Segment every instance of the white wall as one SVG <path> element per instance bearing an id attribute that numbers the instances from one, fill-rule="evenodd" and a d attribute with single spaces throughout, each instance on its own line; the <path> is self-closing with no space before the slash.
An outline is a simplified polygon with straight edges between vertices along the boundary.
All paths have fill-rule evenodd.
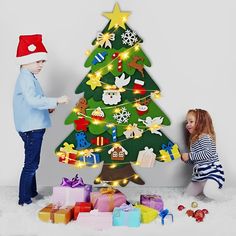
<path id="1" fill-rule="evenodd" d="M 164 129 L 165 133 L 183 149 L 182 124 L 186 111 L 190 108 L 201 108 L 206 109 L 211 113 L 217 135 L 217 149 L 225 169 L 227 186 L 236 186 L 235 126 L 235 79 L 236 43 L 235 30 L 235 2 L 227 0 L 126 0 L 119 0 L 121 10 L 133 12 L 128 21 L 128 25 L 140 35 L 144 41 L 142 48 L 149 57 L 153 66 L 147 70 L 162 90 L 163 97 L 158 103 L 172 121 L 172 125 Z M 1 137 L 0 146 L 1 150 L 0 185 L 17 185 L 23 162 L 23 143 L 14 128 L 12 109 L 12 96 L 15 82 L 19 69 L 15 62 L 15 53 L 19 34 L 27 34 L 42 33 L 50 58 L 39 78 L 45 93 L 49 96 L 69 95 L 72 100 L 69 105 L 59 107 L 56 112 L 52 115 L 53 127 L 47 130 L 42 151 L 40 168 L 38 172 L 38 182 L 42 185 L 53 185 L 58 184 L 63 176 L 71 177 L 78 171 L 72 167 L 58 162 L 54 155 L 54 149 L 67 135 L 71 130 L 72 126 L 64 126 L 64 120 L 80 96 L 74 94 L 74 90 L 89 70 L 82 66 L 86 60 L 85 51 L 91 48 L 91 43 L 97 32 L 103 29 L 108 21 L 101 13 L 112 11 L 115 1 L 111 0 L 88 0 L 84 1 L 74 0 L 63 1 L 33 0 L 0 0 L 0 101 L 1 107 L 0 125 Z M 190 178 L 191 170 L 179 160 L 169 164 L 157 163 L 156 168 L 145 170 L 140 168 L 138 171 L 149 186 L 184 186 Z M 86 182 L 91 182 L 100 170 L 84 169 L 79 172 Z"/>

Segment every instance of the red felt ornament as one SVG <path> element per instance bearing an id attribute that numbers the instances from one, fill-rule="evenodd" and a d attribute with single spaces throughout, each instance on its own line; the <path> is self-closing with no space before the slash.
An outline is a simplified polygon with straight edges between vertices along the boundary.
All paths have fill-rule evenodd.
<path id="1" fill-rule="evenodd" d="M 80 130 L 87 131 L 87 126 L 91 123 L 83 117 L 79 118 L 78 120 L 74 120 L 75 125 L 76 127 L 74 128 L 78 131 L 82 131 Z"/>
<path id="2" fill-rule="evenodd" d="M 115 52 L 114 54 L 113 52 L 112 59 L 118 58 L 118 65 L 117 70 L 120 72 L 122 72 L 122 61 L 119 55 L 119 52 Z"/>
<path id="3" fill-rule="evenodd" d="M 97 145 L 98 146 L 102 146 L 110 143 L 110 140 L 107 138 L 100 136 L 97 137 L 92 139 L 91 138 L 91 143 Z"/>

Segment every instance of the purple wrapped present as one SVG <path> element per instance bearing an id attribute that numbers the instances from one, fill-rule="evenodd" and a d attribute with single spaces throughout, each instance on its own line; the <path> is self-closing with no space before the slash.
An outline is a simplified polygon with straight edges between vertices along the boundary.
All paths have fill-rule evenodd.
<path id="1" fill-rule="evenodd" d="M 161 196 L 154 194 L 148 195 L 150 194 L 144 195 L 146 194 L 142 194 L 141 196 L 140 194 L 140 204 L 150 207 L 157 210 L 158 212 L 162 211 L 164 207 L 164 203 L 161 197 Z"/>
<path id="2" fill-rule="evenodd" d="M 92 190 L 92 185 L 86 184 L 84 184 L 83 179 L 77 175 L 71 181 L 67 178 L 63 178 L 62 182 L 60 186 L 53 187 L 53 193 L 51 197 L 51 200 L 53 204 L 68 205 L 75 205 L 76 202 L 90 202 L 90 194 Z"/>
<path id="3" fill-rule="evenodd" d="M 90 196 L 91 202 L 93 206 L 94 209 L 98 209 L 99 212 L 112 212 L 115 207 L 119 207 L 124 203 L 126 203 L 126 198 L 124 194 L 119 191 L 115 189 L 109 188 L 101 188 L 99 192 L 91 192 Z"/>

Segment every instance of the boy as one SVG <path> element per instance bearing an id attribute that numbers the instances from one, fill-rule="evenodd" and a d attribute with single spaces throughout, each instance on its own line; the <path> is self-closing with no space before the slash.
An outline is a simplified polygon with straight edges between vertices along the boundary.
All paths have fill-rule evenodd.
<path id="1" fill-rule="evenodd" d="M 30 200 L 38 195 L 35 175 L 39 164 L 41 147 L 44 133 L 46 128 L 51 126 L 51 121 L 48 113 L 54 111 L 58 104 L 64 104 L 70 102 L 67 96 L 56 98 L 45 97 L 41 87 L 35 75 L 42 71 L 43 65 L 47 58 L 47 51 L 42 42 L 42 35 L 37 34 L 35 35 L 21 35 L 19 38 L 19 42 L 16 55 L 18 62 L 20 65 L 20 72 L 16 82 L 13 100 L 13 109 L 15 126 L 24 143 L 25 157 L 24 166 L 21 173 L 19 188 L 19 199 L 18 204 L 22 206 L 33 202 Z"/>

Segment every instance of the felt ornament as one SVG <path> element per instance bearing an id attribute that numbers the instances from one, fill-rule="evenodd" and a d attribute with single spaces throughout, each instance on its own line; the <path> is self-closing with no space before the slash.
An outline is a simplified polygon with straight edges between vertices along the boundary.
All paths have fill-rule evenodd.
<path id="1" fill-rule="evenodd" d="M 102 146 L 110 143 L 110 140 L 107 138 L 100 136 L 97 137 L 92 139 L 91 138 L 91 143 L 97 145 L 98 146 Z"/>
<path id="2" fill-rule="evenodd" d="M 109 105 L 114 105 L 118 104 L 121 100 L 121 95 L 119 90 L 113 89 L 109 89 L 111 90 L 104 90 L 103 92 L 102 99 L 104 103 L 104 104 Z"/>
<path id="3" fill-rule="evenodd" d="M 109 154 L 111 155 L 111 159 L 114 160 L 124 160 L 126 154 L 127 156 L 128 152 L 120 145 L 118 145 L 114 147 L 109 150 L 108 153 Z"/>
<path id="4" fill-rule="evenodd" d="M 105 119 L 104 113 L 100 107 L 98 107 L 92 112 L 91 117 L 95 120 L 104 120 L 104 117 Z"/>
<path id="5" fill-rule="evenodd" d="M 151 132 L 152 133 L 157 134 L 161 136 L 162 136 L 162 133 L 157 130 L 160 130 L 161 126 L 162 123 L 164 118 L 162 117 L 156 117 L 152 119 L 151 117 L 147 117 L 145 118 L 147 119 L 143 120 L 139 118 L 138 121 L 142 122 L 147 127 L 148 127 Z"/>
<path id="6" fill-rule="evenodd" d="M 115 83 L 116 87 L 121 88 L 122 88 L 130 83 L 130 76 L 127 78 L 125 78 L 125 73 L 121 73 L 123 74 L 119 77 L 117 75 L 115 78 Z"/>
<path id="7" fill-rule="evenodd" d="M 117 70 L 120 72 L 122 72 L 122 60 L 120 56 L 119 57 L 119 52 L 115 52 L 114 54 L 113 52 L 112 59 L 113 59 L 117 58 L 118 60 Z"/>
<path id="8" fill-rule="evenodd" d="M 82 131 L 87 131 L 87 126 L 91 123 L 83 117 L 78 118 L 80 119 L 74 120 L 75 125 L 75 129 L 78 131 L 84 130 Z"/>
<path id="9" fill-rule="evenodd" d="M 87 102 L 87 100 L 83 97 L 81 98 L 80 98 L 78 102 L 76 104 L 75 109 L 76 107 L 76 112 L 79 113 L 81 113 L 85 115 L 86 113 L 86 108 L 88 107 Z"/>
<path id="10" fill-rule="evenodd" d="M 115 39 L 115 34 L 113 33 L 107 33 L 103 34 L 102 32 L 99 32 L 97 36 L 97 41 L 100 46 L 105 48 L 107 47 L 112 48 L 111 40 L 112 41 L 116 40 Z"/>
<path id="11" fill-rule="evenodd" d="M 153 167 L 155 162 L 156 156 L 155 152 L 154 154 L 153 152 L 153 148 L 151 148 L 145 147 L 145 149 L 141 151 L 140 150 L 138 156 L 137 160 L 138 164 L 139 162 L 140 167 Z"/>
<path id="12" fill-rule="evenodd" d="M 134 123 L 133 125 L 129 124 L 127 127 L 125 132 L 123 133 L 127 139 L 132 138 L 140 138 L 142 136 L 143 130 L 138 128 L 137 126 L 138 125 Z"/>
<path id="13" fill-rule="evenodd" d="M 142 61 L 143 63 L 144 59 L 143 57 L 136 56 L 135 55 L 129 63 L 128 62 L 128 67 L 131 68 L 131 67 L 137 70 L 141 73 L 142 77 L 144 77 L 144 71 L 143 73 L 144 65 L 139 63 L 138 62 L 138 61 Z"/>

